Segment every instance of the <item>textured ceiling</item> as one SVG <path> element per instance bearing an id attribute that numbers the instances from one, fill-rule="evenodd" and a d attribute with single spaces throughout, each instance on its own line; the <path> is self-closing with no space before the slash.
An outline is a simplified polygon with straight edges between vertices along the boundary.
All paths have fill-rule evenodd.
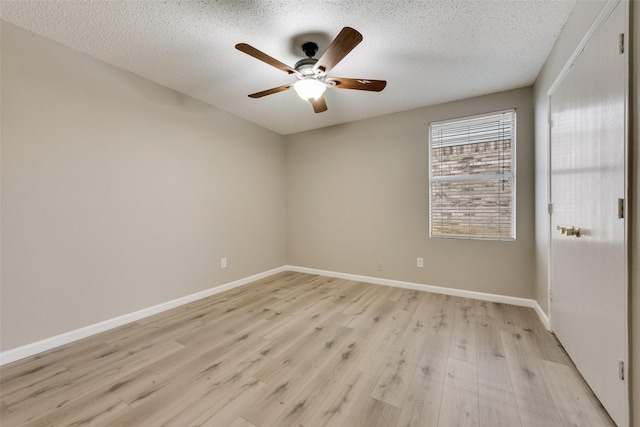
<path id="1" fill-rule="evenodd" d="M 529 85 L 533 83 L 573 7 L 576 0 L 397 0 L 290 0 L 248 0 L 154 1 L 132 0 L 91 1 L 2 1 L 0 12 L 3 20 L 191 96 L 282 134 L 288 134 Z M 303 56 L 299 46 L 305 41 L 315 41 L 320 47 L 318 57 L 344 26 L 350 26 L 362 33 L 364 41 L 330 72 L 330 76 L 388 80 L 387 88 L 381 93 L 332 89 L 326 92 L 327 112 L 315 114 L 310 104 L 298 98 L 292 90 L 257 99 L 248 98 L 247 94 L 293 82 L 295 78 L 236 50 L 234 45 L 244 41 L 292 67 Z"/>

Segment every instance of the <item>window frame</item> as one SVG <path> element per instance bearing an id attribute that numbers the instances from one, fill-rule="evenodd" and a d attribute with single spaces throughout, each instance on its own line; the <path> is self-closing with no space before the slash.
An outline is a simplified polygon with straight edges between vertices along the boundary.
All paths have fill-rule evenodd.
<path id="1" fill-rule="evenodd" d="M 474 240 L 505 241 L 516 241 L 516 188 L 517 140 L 517 113 L 516 108 L 502 110 L 432 122 L 429 125 L 428 155 L 429 181 L 428 187 L 429 199 L 429 238 L 435 238 Z M 460 127 L 464 126 L 464 122 L 479 120 L 493 116 L 498 116 L 502 114 L 512 114 L 511 131 L 511 172 L 504 174 L 499 174 L 453 175 L 441 177 L 433 177 L 433 126 L 440 127 L 455 123 L 459 123 Z M 433 182 L 440 182 L 467 181 L 485 181 L 506 178 L 511 180 L 511 230 L 509 236 L 484 236 L 468 234 L 435 234 L 433 228 L 433 212 L 432 208 L 433 190 Z"/>

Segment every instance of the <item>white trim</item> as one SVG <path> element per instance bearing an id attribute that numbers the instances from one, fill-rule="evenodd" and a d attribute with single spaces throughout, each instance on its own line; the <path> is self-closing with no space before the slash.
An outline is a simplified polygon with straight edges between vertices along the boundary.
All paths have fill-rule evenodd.
<path id="1" fill-rule="evenodd" d="M 547 174 L 547 206 L 551 205 L 553 209 L 552 179 L 552 163 L 553 161 L 551 152 L 552 136 L 552 112 L 553 107 L 552 100 L 553 95 L 569 72 L 577 59 L 600 28 L 606 21 L 621 1 L 622 0 L 609 0 L 605 5 L 583 38 L 549 88 L 547 92 L 548 99 L 547 106 L 547 159 L 548 163 Z M 552 331 L 552 326 L 553 321 L 552 314 L 552 264 L 553 258 L 552 247 L 553 231 L 553 211 L 547 215 L 548 221 L 547 268 L 547 300 L 548 314 L 547 316 L 541 308 L 539 314 L 544 323 L 543 314 L 546 321 L 546 325 L 548 330 Z M 628 96 L 629 92 L 628 88 L 629 80 L 628 75 L 624 77 L 627 87 L 625 91 L 626 111 L 628 115 Z M 625 34 L 629 34 L 628 27 L 629 23 L 627 18 L 626 23 Z M 626 69 L 627 73 L 629 68 L 627 63 Z M 625 126 L 629 121 L 625 120 Z M 628 51 L 626 45 L 624 50 Z M 629 56 L 626 54 L 627 62 Z M 628 172 L 626 176 L 628 180 Z"/>
<path id="2" fill-rule="evenodd" d="M 485 301 L 508 304 L 533 308 L 546 328 L 550 330 L 548 318 L 536 300 L 479 292 L 408 282 L 315 269 L 310 268 L 286 265 L 231 282 L 131 313 L 120 316 L 19 347 L 0 353 L 0 366 L 88 337 L 195 301 L 225 291 L 242 286 L 261 279 L 281 272 L 288 271 L 320 275 L 350 280 L 355 280 L 375 284 L 476 299 Z"/>
<path id="3" fill-rule="evenodd" d="M 134 312 L 100 322 L 16 348 L 0 353 L 0 366 L 52 349 L 56 347 L 100 333 L 156 314 L 228 290 L 245 285 L 252 282 L 287 270 L 285 266 L 277 268 L 224 284 L 199 292 L 169 301 Z"/>
<path id="4" fill-rule="evenodd" d="M 542 323 L 549 332 L 553 332 L 551 328 L 550 321 L 549 317 L 548 316 L 536 300 L 532 300 L 534 303 L 534 307 L 533 307 Z"/>
<path id="5" fill-rule="evenodd" d="M 630 92 L 629 88 L 630 82 L 630 52 L 631 37 L 629 37 L 630 31 L 630 0 L 608 0 L 604 7 L 548 90 L 547 116 L 548 156 L 548 204 L 551 204 L 553 214 L 552 174 L 552 128 L 554 124 L 552 119 L 553 107 L 553 96 L 569 73 L 575 62 L 593 38 L 618 6 L 621 2 L 624 8 L 624 49 L 623 53 L 625 62 L 624 67 L 625 73 L 624 80 L 625 90 L 624 103 L 625 149 L 625 169 L 624 174 L 625 186 L 624 199 L 629 200 L 629 147 L 630 141 L 629 120 Z M 551 332 L 554 321 L 552 293 L 553 257 L 552 235 L 554 231 L 552 221 L 553 217 L 549 214 L 549 235 L 547 255 L 547 290 L 548 310 L 547 327 Z M 629 259 L 627 255 L 624 260 L 627 296 L 624 308 L 626 321 L 624 327 L 624 349 L 626 361 L 630 360 L 630 335 L 629 304 L 630 300 L 628 294 L 630 285 L 629 274 Z M 624 392 L 625 396 L 623 422 L 625 426 L 629 426 L 634 412 L 631 406 L 631 382 L 628 382 Z M 629 253 L 628 230 L 629 224 L 625 214 L 624 225 L 625 247 L 627 254 Z"/>
<path id="6" fill-rule="evenodd" d="M 550 96 L 554 94 L 558 87 L 570 70 L 577 59 L 600 28 L 605 22 L 620 2 L 622 0 L 609 0 L 575 50 L 546 93 Z"/>
<path id="7" fill-rule="evenodd" d="M 501 303 L 533 308 L 548 331 L 550 329 L 548 318 L 536 300 L 510 296 L 442 287 L 431 285 L 366 276 L 323 270 L 287 265 L 286 270 L 304 273 L 326 276 L 343 279 L 360 281 L 368 283 L 422 291 L 475 299 L 491 302 Z"/>

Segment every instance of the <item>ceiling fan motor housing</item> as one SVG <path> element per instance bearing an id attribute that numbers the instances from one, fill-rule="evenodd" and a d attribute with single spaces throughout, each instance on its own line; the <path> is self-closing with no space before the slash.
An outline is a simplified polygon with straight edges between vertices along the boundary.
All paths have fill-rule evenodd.
<path id="1" fill-rule="evenodd" d="M 314 58 L 305 58 L 296 62 L 295 67 L 294 65 L 295 70 L 302 74 L 304 76 L 310 76 L 315 74 L 313 68 L 316 63 L 317 63 L 318 59 Z"/>
<path id="2" fill-rule="evenodd" d="M 302 49 L 305 54 L 308 57 L 297 61 L 294 67 L 302 76 L 306 77 L 310 76 L 314 76 L 317 72 L 313 70 L 313 68 L 319 59 L 313 58 L 316 54 L 318 50 L 318 45 L 313 42 L 307 42 L 302 45 Z"/>

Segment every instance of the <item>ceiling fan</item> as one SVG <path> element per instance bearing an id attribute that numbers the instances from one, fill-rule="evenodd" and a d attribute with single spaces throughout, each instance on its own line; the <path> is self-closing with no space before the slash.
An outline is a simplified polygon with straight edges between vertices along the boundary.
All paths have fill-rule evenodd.
<path id="1" fill-rule="evenodd" d="M 283 63 L 255 48 L 245 43 L 238 43 L 235 48 L 245 53 L 289 74 L 294 74 L 299 81 L 248 95 L 252 98 L 258 98 L 287 90 L 292 87 L 301 98 L 310 102 L 316 114 L 327 110 L 327 106 L 323 96 L 326 88 L 350 89 L 380 92 L 386 87 L 386 81 L 380 80 L 328 77 L 328 72 L 362 41 L 363 37 L 357 30 L 345 26 L 318 60 L 314 57 L 319 49 L 315 42 L 307 42 L 302 45 L 302 49 L 307 57 L 298 61 L 293 68 Z"/>

